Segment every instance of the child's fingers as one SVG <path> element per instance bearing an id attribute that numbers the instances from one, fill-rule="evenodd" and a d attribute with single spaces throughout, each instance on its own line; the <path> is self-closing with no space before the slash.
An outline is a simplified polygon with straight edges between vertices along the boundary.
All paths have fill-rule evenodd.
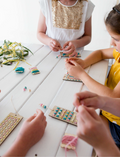
<path id="1" fill-rule="evenodd" d="M 30 122 L 31 121 L 37 116 L 34 115 L 30 117 L 26 120 Z"/>
<path id="2" fill-rule="evenodd" d="M 95 110 L 92 108 L 88 108 L 84 106 L 79 106 L 78 109 L 78 113 L 80 113 L 80 114 L 84 120 L 86 124 L 92 122 L 93 124 L 96 120 L 100 120 L 100 118 L 97 114 Z"/>
<path id="3" fill-rule="evenodd" d="M 60 48 L 55 46 L 51 43 L 50 46 L 52 50 L 57 52 L 58 50 L 59 52 Z"/>
<path id="4" fill-rule="evenodd" d="M 63 51 L 69 44 L 69 42 L 66 42 L 63 46 Z"/>
<path id="5" fill-rule="evenodd" d="M 39 120 L 42 121 L 43 121 L 45 117 L 43 112 L 39 109 L 36 110 L 37 116 L 34 118 Z"/>
<path id="6" fill-rule="evenodd" d="M 70 60 L 69 62 L 75 66 L 79 65 L 78 64 L 75 60 Z"/>
<path id="7" fill-rule="evenodd" d="M 71 57 L 76 57 L 77 56 L 77 52 L 75 51 L 70 55 L 68 56 Z"/>
<path id="8" fill-rule="evenodd" d="M 79 97 L 80 99 L 80 100 L 88 98 L 91 98 L 97 96 L 97 94 L 87 91 L 83 91 L 85 92 L 76 93 L 75 96 L 75 97 Z"/>
<path id="9" fill-rule="evenodd" d="M 78 97 L 74 96 L 74 99 L 73 104 L 76 108 L 78 112 L 78 106 L 80 106 L 81 105 L 80 100 L 81 99 L 77 96 Z"/>

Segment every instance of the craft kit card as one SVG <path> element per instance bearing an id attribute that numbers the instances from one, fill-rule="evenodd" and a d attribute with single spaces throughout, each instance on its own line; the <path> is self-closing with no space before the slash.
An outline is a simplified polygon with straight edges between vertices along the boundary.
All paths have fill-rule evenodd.
<path id="1" fill-rule="evenodd" d="M 63 80 L 68 81 L 81 82 L 82 82 L 80 79 L 76 78 L 75 77 L 70 75 L 68 73 L 63 76 Z"/>
<path id="2" fill-rule="evenodd" d="M 15 128 L 20 122 L 21 121 L 23 117 L 19 115 L 13 114 L 15 113 L 10 113 L 0 124 L 0 146 L 2 144 L 9 135 Z"/>
<path id="3" fill-rule="evenodd" d="M 66 54 L 62 52 L 60 52 L 60 56 L 63 57 L 69 57 L 70 54 Z M 79 51 L 77 57 L 81 57 L 81 53 L 80 55 Z"/>
<path id="4" fill-rule="evenodd" d="M 49 116 L 50 116 L 57 119 L 68 123 L 73 125 L 77 126 L 77 122 L 76 115 L 77 113 L 63 108 L 56 106 L 54 106 L 54 107 L 49 114 Z"/>

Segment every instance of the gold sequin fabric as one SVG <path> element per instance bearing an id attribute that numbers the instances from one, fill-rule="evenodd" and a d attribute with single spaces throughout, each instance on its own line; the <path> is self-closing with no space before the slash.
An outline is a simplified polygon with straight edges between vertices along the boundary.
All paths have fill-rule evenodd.
<path id="1" fill-rule="evenodd" d="M 53 26 L 58 28 L 71 29 L 79 29 L 80 27 L 81 22 L 82 18 L 82 13 L 83 15 L 82 11 L 83 5 L 83 1 L 79 1 L 75 4 L 77 5 L 70 6 L 66 6 L 61 4 L 57 1 L 52 0 L 52 16 Z"/>

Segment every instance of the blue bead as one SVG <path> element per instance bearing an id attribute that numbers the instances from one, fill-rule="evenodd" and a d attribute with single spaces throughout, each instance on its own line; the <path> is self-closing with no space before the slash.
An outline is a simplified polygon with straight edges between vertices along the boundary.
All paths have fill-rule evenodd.
<path id="1" fill-rule="evenodd" d="M 43 107 L 46 109 L 46 106 Z"/>
<path id="2" fill-rule="evenodd" d="M 65 116 L 63 119 L 64 120 L 66 120 Z"/>

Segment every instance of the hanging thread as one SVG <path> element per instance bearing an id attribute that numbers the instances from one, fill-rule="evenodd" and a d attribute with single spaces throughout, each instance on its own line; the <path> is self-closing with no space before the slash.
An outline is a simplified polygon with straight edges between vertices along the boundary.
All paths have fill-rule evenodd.
<path id="1" fill-rule="evenodd" d="M 76 150 L 75 150 L 76 148 L 78 137 L 70 135 L 66 135 L 64 136 L 63 136 L 62 140 L 61 147 L 65 147 L 65 157 L 67 157 L 67 150 L 69 149 L 73 149 L 75 152 L 76 156 L 77 157 L 78 157 Z"/>
<path id="2" fill-rule="evenodd" d="M 15 114 L 19 115 L 15 107 L 11 96 L 11 101 L 14 109 L 16 113 Z"/>

